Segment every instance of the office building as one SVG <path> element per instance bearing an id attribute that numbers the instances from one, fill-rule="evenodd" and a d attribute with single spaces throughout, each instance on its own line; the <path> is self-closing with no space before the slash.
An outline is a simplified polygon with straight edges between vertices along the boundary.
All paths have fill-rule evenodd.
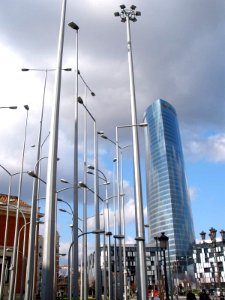
<path id="1" fill-rule="evenodd" d="M 176 111 L 173 106 L 166 101 L 159 99 L 147 108 L 145 112 L 144 119 L 148 124 L 145 131 L 146 157 L 146 172 L 147 194 L 147 202 L 149 233 L 149 241 L 151 246 L 156 245 L 155 237 L 159 237 L 163 231 L 169 238 L 169 249 L 171 262 L 181 260 L 191 254 L 193 245 L 195 240 L 192 216 L 189 197 L 184 168 L 184 161 L 178 123 Z"/>

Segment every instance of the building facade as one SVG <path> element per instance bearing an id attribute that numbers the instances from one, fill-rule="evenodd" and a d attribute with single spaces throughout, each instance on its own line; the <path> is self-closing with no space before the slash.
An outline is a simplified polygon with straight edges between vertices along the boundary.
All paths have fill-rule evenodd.
<path id="1" fill-rule="evenodd" d="M 171 104 L 164 100 L 159 99 L 147 108 L 144 115 L 144 121 L 148 123 L 145 133 L 146 158 L 147 203 L 150 245 L 154 246 L 156 242 L 154 238 L 159 236 L 163 231 L 169 238 L 169 249 L 171 261 L 176 261 L 188 255 L 191 255 L 192 248 L 195 240 L 192 216 L 189 197 L 184 168 L 184 161 L 178 123 L 176 111 Z"/>
<path id="2" fill-rule="evenodd" d="M 18 198 L 19 197 L 13 196 L 10 197 L 10 202 L 8 224 L 8 231 L 6 247 L 6 256 L 5 265 L 2 269 L 3 253 L 5 233 L 6 218 L 8 195 L 0 194 L 0 204 L 1 202 L 0 211 L 0 229 L 1 227 L 0 236 L 0 276 L 3 269 L 5 270 L 4 290 L 4 294 L 3 299 L 8 299 L 9 280 L 10 274 L 10 268 L 12 261 L 13 250 L 15 229 L 16 219 L 16 210 Z M 25 258 L 27 257 L 28 247 L 29 229 L 30 213 L 31 207 L 25 202 L 19 199 L 20 203 L 20 210 L 18 224 L 18 258 L 16 268 L 17 266 L 17 275 L 16 280 L 14 285 L 15 293 L 19 295 L 22 283 L 24 289 L 25 275 L 25 271 L 22 279 L 22 271 L 23 265 L 26 261 L 23 257 L 23 248 L 25 244 L 24 252 Z M 26 228 L 25 234 L 24 236 L 24 230 Z"/>
<path id="3" fill-rule="evenodd" d="M 212 242 L 208 241 L 204 241 L 200 243 L 196 243 L 194 247 L 193 254 L 195 275 L 196 281 L 197 286 L 201 289 L 208 289 L 206 290 L 214 289 L 212 290 L 220 289 L 225 289 L 225 240 Z"/>

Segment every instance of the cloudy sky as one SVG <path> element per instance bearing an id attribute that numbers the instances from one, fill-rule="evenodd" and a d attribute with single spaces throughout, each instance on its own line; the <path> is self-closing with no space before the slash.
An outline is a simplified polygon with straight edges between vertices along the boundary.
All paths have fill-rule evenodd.
<path id="1" fill-rule="evenodd" d="M 192 206 L 196 238 L 201 230 L 207 231 L 212 226 L 219 230 L 224 228 L 225 166 L 225 104 L 225 2 L 221 0 L 144 0 L 140 1 L 124 1 L 125 5 L 135 4 L 142 14 L 136 23 L 131 23 L 138 117 L 141 123 L 144 111 L 154 100 L 160 98 L 168 100 L 176 109 L 179 120 Z M 20 171 L 26 112 L 22 105 L 28 104 L 30 108 L 24 166 L 25 171 L 33 169 L 36 157 L 36 148 L 30 146 L 37 143 L 45 73 L 36 71 L 21 72 L 21 68 L 47 69 L 56 67 L 57 49 L 61 7 L 61 1 L 57 0 L 9 1 L 0 2 L 0 96 L 1 106 L 18 105 L 18 110 L 0 109 L 1 122 L 0 135 L 1 142 L 0 163 L 12 173 Z M 87 94 L 87 105 L 97 121 L 98 130 L 103 130 L 108 137 L 115 140 L 115 126 L 131 124 L 129 85 L 126 40 L 126 26 L 114 17 L 114 11 L 118 11 L 121 1 L 90 0 L 76 1 L 67 1 L 66 24 L 73 21 L 79 25 L 79 68 L 87 83 L 97 96 L 93 97 Z M 72 72 L 63 72 L 61 95 L 58 155 L 60 159 L 58 166 L 58 179 L 65 178 L 72 181 L 75 78 L 75 32 L 66 25 L 65 32 L 63 66 L 73 68 Z M 134 237 L 133 181 L 131 171 L 132 150 L 128 148 L 124 152 L 124 173 L 126 196 L 126 218 L 128 231 L 127 240 L 132 241 Z M 102 139 L 99 143 L 99 165 L 112 182 L 115 151 L 113 145 Z M 48 72 L 43 125 L 43 139 L 48 136 L 54 88 L 54 72 Z M 60 214 L 58 227 L 64 247 L 70 243 L 69 226 L 71 217 Z M 21 197 L 29 203 L 32 191 L 32 179 L 25 175 Z M 82 165 L 83 133 L 83 109 L 79 107 L 79 141 L 80 165 Z M 88 121 L 88 161 L 93 162 L 93 123 Z M 120 133 L 121 146 L 129 145 L 131 141 L 131 133 L 129 129 L 122 129 Z M 1 192 L 7 193 L 8 179 L 5 173 L 1 170 Z M 85 88 L 81 81 L 79 87 L 79 95 L 85 99 Z M 48 155 L 48 139 L 42 148 L 43 157 Z M 73 194 L 69 192 L 60 195 L 65 200 L 70 201 Z M 47 160 L 43 160 L 41 177 L 46 178 L 45 172 Z M 18 181 L 15 177 L 13 188 L 14 195 L 18 192 Z M 143 186 L 144 207 L 146 207 L 145 185 Z M 89 215 L 93 215 L 93 206 L 89 204 Z M 144 182 L 144 160 L 142 160 L 143 172 L 142 176 Z M 141 145 L 143 145 L 142 131 L 140 130 Z M 144 159 L 144 150 L 141 146 L 141 154 Z M 62 184 L 58 183 L 58 189 L 63 188 Z M 82 181 L 82 170 L 78 173 Z M 41 196 L 45 196 L 44 185 Z M 44 211 L 44 203 L 40 208 Z"/>

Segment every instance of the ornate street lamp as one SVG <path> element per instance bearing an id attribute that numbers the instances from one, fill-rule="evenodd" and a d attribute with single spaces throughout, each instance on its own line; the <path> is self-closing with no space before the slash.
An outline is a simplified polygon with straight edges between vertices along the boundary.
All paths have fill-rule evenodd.
<path id="1" fill-rule="evenodd" d="M 223 229 L 220 231 L 221 237 L 222 242 L 224 242 L 225 235 L 225 231 Z"/>
<path id="2" fill-rule="evenodd" d="M 203 243 L 205 242 L 206 232 L 203 231 L 200 233 Z"/>
<path id="3" fill-rule="evenodd" d="M 211 227 L 209 230 L 209 236 L 212 242 L 216 242 L 216 236 L 217 230 L 215 228 Z"/>
<path id="4" fill-rule="evenodd" d="M 162 232 L 160 237 L 158 237 L 159 245 L 162 251 L 163 251 L 164 267 L 165 286 L 166 296 L 166 300 L 169 300 L 169 296 L 168 283 L 167 275 L 166 260 L 165 252 L 168 247 L 168 242 L 169 238 L 166 236 L 164 232 Z"/>

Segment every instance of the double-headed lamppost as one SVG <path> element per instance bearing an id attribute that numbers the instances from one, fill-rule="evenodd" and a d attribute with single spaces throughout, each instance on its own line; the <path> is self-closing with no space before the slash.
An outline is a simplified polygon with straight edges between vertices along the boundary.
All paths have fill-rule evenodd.
<path id="1" fill-rule="evenodd" d="M 36 224 L 37 216 L 38 197 L 39 189 L 39 182 L 38 178 L 34 178 L 33 183 L 33 189 L 32 200 L 30 224 L 29 243 L 28 247 L 27 266 L 26 274 L 25 295 L 25 300 L 33 299 L 32 298 L 33 285 L 33 281 L 35 266 L 35 257 L 36 251 L 35 246 L 36 229 L 37 223 Z M 23 72 L 32 71 L 45 72 L 45 75 L 43 92 L 40 121 L 38 140 L 37 147 L 37 162 L 34 170 L 37 177 L 40 175 L 40 165 L 39 165 L 41 153 L 41 147 L 43 120 L 44 111 L 45 97 L 47 77 L 49 71 L 55 71 L 55 69 L 37 69 L 23 68 L 22 70 Z M 66 68 L 65 71 L 71 71 L 71 68 Z"/>
<path id="2" fill-rule="evenodd" d="M 132 126 L 133 144 L 134 173 L 135 197 L 136 219 L 136 231 L 138 236 L 136 238 L 137 242 L 137 246 L 140 284 L 138 288 L 140 295 L 141 300 L 147 300 L 147 290 L 146 257 L 145 248 L 144 225 L 143 207 L 142 198 L 141 173 L 140 168 L 139 145 L 138 134 L 138 130 L 137 126 Z M 126 8 L 125 5 L 120 5 L 121 13 L 117 12 L 113 15 L 120 16 L 122 22 L 127 23 L 127 39 L 128 55 L 129 73 L 130 81 L 131 109 L 132 125 L 137 125 L 136 100 L 135 92 L 134 75 L 133 62 L 132 53 L 131 38 L 130 21 L 137 22 L 136 16 L 140 16 L 142 14 L 140 12 L 135 10 L 136 6 L 132 5 L 130 8 Z"/>
<path id="3" fill-rule="evenodd" d="M 158 237 L 159 245 L 161 249 L 163 252 L 164 268 L 165 287 L 166 296 L 166 300 L 169 300 L 169 294 L 168 283 L 167 272 L 166 261 L 166 257 L 165 252 L 168 247 L 168 242 L 169 238 L 166 236 L 164 232 L 162 232 L 160 237 Z"/>

